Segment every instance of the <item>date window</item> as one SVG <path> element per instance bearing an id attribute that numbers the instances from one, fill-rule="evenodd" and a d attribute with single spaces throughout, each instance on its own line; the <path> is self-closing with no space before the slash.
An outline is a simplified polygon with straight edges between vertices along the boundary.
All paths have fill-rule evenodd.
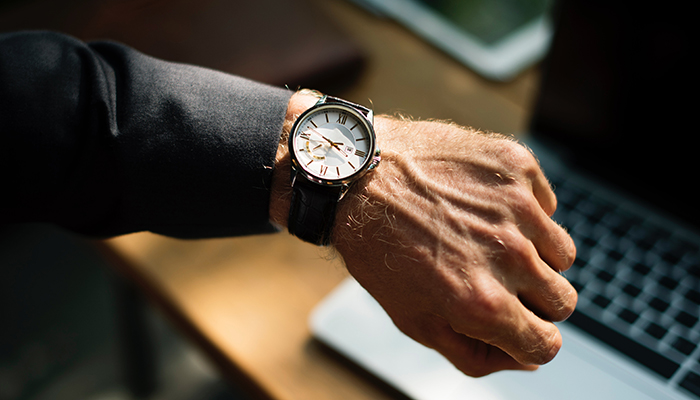
<path id="1" fill-rule="evenodd" d="M 344 150 L 346 154 L 352 154 L 352 153 L 354 150 L 354 148 L 350 146 L 345 146 Z"/>

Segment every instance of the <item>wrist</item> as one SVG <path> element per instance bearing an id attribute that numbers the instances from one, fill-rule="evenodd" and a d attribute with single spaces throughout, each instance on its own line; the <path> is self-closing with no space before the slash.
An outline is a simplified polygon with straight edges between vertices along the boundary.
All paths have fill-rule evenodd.
<path id="1" fill-rule="evenodd" d="M 377 191 L 384 189 L 382 183 L 389 175 L 386 170 L 394 168 L 391 161 L 396 153 L 396 149 L 400 147 L 400 132 L 404 124 L 400 119 L 384 115 L 374 117 L 374 128 L 376 139 L 382 150 L 382 161 L 378 168 L 371 173 L 366 174 L 352 185 L 338 206 L 332 242 L 336 248 L 342 252 L 350 245 L 360 245 L 371 239 L 373 235 L 367 233 L 376 231 L 378 225 L 384 225 L 383 217 L 387 210 L 387 204 L 384 196 L 377 196 Z M 395 141 L 399 141 L 399 147 Z"/>
<path id="2" fill-rule="evenodd" d="M 286 228 L 287 224 L 292 192 L 290 175 L 291 167 L 291 160 L 288 148 L 288 137 L 295 120 L 306 110 L 311 107 L 318 101 L 318 97 L 311 90 L 302 90 L 293 94 L 289 100 L 278 147 L 274 166 L 273 170 L 269 212 L 271 221 L 276 224 Z"/>

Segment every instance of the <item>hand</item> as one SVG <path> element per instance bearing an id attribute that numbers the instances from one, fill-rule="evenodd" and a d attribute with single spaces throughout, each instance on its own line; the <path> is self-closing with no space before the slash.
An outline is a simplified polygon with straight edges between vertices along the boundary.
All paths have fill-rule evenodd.
<path id="1" fill-rule="evenodd" d="M 399 328 L 415 340 L 438 351 L 467 375 L 478 376 L 505 369 L 532 369 L 553 359 L 561 345 L 561 337 L 553 322 L 567 318 L 576 306 L 576 290 L 558 273 L 569 268 L 575 257 L 575 249 L 571 238 L 549 218 L 556 208 L 556 199 L 536 161 L 526 148 L 504 136 L 483 134 L 440 122 L 414 122 L 377 116 L 375 126 L 383 160 L 378 168 L 358 181 L 340 203 L 332 238 L 349 271 L 378 301 Z M 276 222 L 286 223 L 286 215 L 278 210 Z"/>

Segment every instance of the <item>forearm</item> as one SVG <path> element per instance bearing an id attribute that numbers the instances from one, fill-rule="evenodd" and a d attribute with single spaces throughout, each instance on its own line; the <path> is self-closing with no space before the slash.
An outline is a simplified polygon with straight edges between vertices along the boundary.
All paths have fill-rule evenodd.
<path id="1" fill-rule="evenodd" d="M 0 85 L 3 89 L 0 99 L 1 166 L 5 185 L 0 222 L 51 222 L 88 234 L 109 235 L 146 230 L 177 236 L 202 237 L 258 233 L 271 230 L 268 215 L 269 187 L 277 144 L 290 92 L 206 69 L 156 60 L 119 45 L 111 43 L 86 44 L 62 35 L 43 33 L 0 35 Z"/>

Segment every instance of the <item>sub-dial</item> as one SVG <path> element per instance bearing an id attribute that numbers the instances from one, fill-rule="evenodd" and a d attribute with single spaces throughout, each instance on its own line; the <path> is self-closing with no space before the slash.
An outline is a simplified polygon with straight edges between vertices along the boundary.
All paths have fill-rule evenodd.
<path id="1" fill-rule="evenodd" d="M 329 148 L 324 142 L 310 140 L 306 140 L 304 147 L 306 152 L 315 160 L 324 160 L 328 152 Z"/>

